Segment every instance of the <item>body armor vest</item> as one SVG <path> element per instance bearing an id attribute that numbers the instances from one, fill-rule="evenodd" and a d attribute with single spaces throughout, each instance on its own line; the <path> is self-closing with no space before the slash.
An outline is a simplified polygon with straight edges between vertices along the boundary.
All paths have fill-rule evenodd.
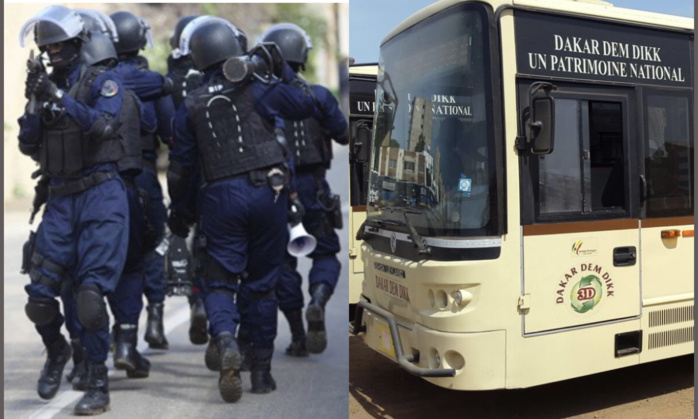
<path id="1" fill-rule="evenodd" d="M 141 149 L 140 122 L 140 111 L 138 105 L 138 99 L 136 95 L 133 91 L 128 90 L 124 92 L 122 108 L 119 117 L 119 123 L 118 134 L 124 150 L 124 155 L 118 162 L 118 169 L 122 174 L 137 176 L 142 170 L 143 165 Z"/>
<path id="2" fill-rule="evenodd" d="M 176 108 L 178 108 L 187 96 L 196 89 L 202 85 L 203 81 L 203 74 L 190 66 L 181 66 L 179 67 L 174 67 L 171 72 L 170 77 L 173 82 L 173 86 L 172 97 Z"/>
<path id="3" fill-rule="evenodd" d="M 276 139 L 273 123 L 261 117 L 256 110 L 250 93 L 249 84 L 236 85 L 224 80 L 223 84 L 210 83 L 193 93 L 184 103 L 193 122 L 198 145 L 200 166 L 206 181 L 213 181 L 247 173 L 251 171 L 283 163 L 285 159 L 282 145 Z"/>
<path id="4" fill-rule="evenodd" d="M 124 149 L 117 132 L 108 138 L 95 139 L 87 136 L 79 125 L 68 115 L 64 113 L 55 118 L 43 118 L 42 142 L 39 154 L 39 160 L 42 172 L 49 177 L 72 178 L 80 177 L 83 171 L 97 164 L 102 163 L 118 162 L 124 156 Z M 90 92 L 92 84 L 97 76 L 105 70 L 103 67 L 83 67 L 79 79 L 70 89 L 67 94 L 84 104 L 91 105 Z"/>
<path id="5" fill-rule="evenodd" d="M 301 121 L 285 121 L 286 129 L 286 137 L 294 156 L 295 166 L 301 168 L 309 166 L 322 165 L 328 169 L 332 158 L 332 153 L 331 140 L 323 131 L 319 123 L 315 118 L 311 117 Z"/>

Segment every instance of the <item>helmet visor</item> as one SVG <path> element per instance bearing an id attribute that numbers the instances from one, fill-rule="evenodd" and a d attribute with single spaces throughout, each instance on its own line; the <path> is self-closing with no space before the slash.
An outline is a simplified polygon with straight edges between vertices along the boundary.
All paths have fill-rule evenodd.
<path id="1" fill-rule="evenodd" d="M 45 22 L 53 25 L 54 35 L 35 40 L 38 46 L 42 46 L 67 40 L 78 36 L 84 30 L 84 23 L 78 14 L 65 7 L 53 5 L 46 8 L 30 19 L 24 24 L 20 31 L 20 46 L 24 48 L 26 39 L 30 34 L 34 34 L 37 26 L 41 22 Z"/>
<path id="2" fill-rule="evenodd" d="M 118 35 L 116 27 L 112 19 L 107 15 L 101 12 L 95 10 L 87 9 L 74 9 L 75 12 L 82 16 L 87 16 L 93 20 L 98 26 L 98 31 L 109 36 L 113 42 L 118 42 Z"/>

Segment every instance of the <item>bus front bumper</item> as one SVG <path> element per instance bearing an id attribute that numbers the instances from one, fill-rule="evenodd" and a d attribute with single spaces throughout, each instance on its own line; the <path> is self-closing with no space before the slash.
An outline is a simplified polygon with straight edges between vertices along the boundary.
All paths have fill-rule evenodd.
<path id="1" fill-rule="evenodd" d="M 505 330 L 474 333 L 447 333 L 427 328 L 418 323 L 406 324 L 397 320 L 393 314 L 371 303 L 363 295 L 357 305 L 352 333 L 356 335 L 363 332 L 363 340 L 369 347 L 396 362 L 404 370 L 442 387 L 463 390 L 484 390 L 505 388 Z"/>

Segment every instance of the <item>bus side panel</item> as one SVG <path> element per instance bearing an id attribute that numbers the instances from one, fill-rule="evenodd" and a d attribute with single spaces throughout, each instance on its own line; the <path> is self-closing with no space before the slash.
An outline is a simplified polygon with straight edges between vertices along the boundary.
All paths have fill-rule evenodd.
<path id="1" fill-rule="evenodd" d="M 694 353 L 694 303 L 692 295 L 689 300 L 674 303 L 653 305 L 643 308 L 643 317 L 642 321 L 643 337 L 642 351 L 639 358 L 642 363 L 683 355 Z"/>
<path id="2" fill-rule="evenodd" d="M 524 388 L 593 374 L 639 364 L 640 354 L 634 354 L 615 358 L 615 335 L 640 330 L 640 320 L 631 320 L 623 322 L 536 336 L 509 338 L 507 352 L 508 367 L 507 372 L 507 388 Z"/>
<path id="3" fill-rule="evenodd" d="M 614 255 L 618 250 L 631 246 L 637 254 L 639 234 L 637 229 L 531 236 L 524 237 L 524 259 L 525 293 L 530 295 L 530 308 L 525 316 L 525 333 L 533 333 L 583 325 L 636 316 L 640 315 L 639 265 L 615 266 Z"/>
<path id="4" fill-rule="evenodd" d="M 643 227 L 641 236 L 642 248 L 641 254 L 642 274 L 642 297 L 645 304 L 650 304 L 653 299 L 670 296 L 678 296 L 694 293 L 694 236 L 689 236 L 663 239 L 661 236 L 662 232 L 667 230 L 694 231 L 694 225 L 674 225 L 659 227 Z M 652 220 L 643 220 L 643 226 Z"/>

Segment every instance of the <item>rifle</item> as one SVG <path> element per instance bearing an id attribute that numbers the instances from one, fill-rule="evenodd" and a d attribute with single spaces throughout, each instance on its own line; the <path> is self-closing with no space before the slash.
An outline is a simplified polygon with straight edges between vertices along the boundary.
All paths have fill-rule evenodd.
<path id="1" fill-rule="evenodd" d="M 45 68 L 41 60 L 41 54 L 35 58 L 34 56 L 34 52 L 33 48 L 30 52 L 29 60 L 28 58 L 27 63 L 27 71 L 29 75 L 35 75 L 41 72 L 45 72 Z M 29 114 L 35 114 L 37 111 L 37 101 L 34 94 L 32 94 L 29 102 L 28 109 Z"/>

